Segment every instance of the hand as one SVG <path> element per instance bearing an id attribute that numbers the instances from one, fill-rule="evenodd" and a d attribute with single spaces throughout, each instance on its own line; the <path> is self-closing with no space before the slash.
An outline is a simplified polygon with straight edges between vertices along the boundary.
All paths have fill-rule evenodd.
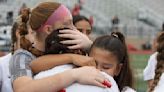
<path id="1" fill-rule="evenodd" d="M 70 55 L 72 59 L 72 63 L 78 66 L 95 66 L 96 68 L 96 63 L 94 59 L 94 58 L 86 56 L 75 54 L 70 54 Z"/>
<path id="2" fill-rule="evenodd" d="M 91 47 L 89 46 L 91 46 L 93 42 L 84 34 L 77 30 L 61 30 L 58 32 L 62 34 L 59 34 L 59 37 L 72 39 L 73 40 L 69 40 L 61 41 L 61 43 L 69 45 L 71 45 L 73 46 L 68 46 L 69 49 L 87 49 Z M 74 45 L 72 45 L 73 43 Z"/>
<path id="3" fill-rule="evenodd" d="M 77 81 L 79 83 L 89 85 L 93 85 L 105 88 L 106 87 L 108 87 L 103 84 L 104 80 L 105 81 L 109 83 L 110 82 L 106 80 L 104 76 L 100 73 L 100 71 L 93 67 L 89 67 L 87 66 L 83 67 L 74 69 L 74 71 L 73 75 Z"/>

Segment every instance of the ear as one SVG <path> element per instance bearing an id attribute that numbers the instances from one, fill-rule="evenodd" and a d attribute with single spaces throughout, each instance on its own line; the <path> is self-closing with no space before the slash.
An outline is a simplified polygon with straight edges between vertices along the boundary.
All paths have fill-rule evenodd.
<path id="1" fill-rule="evenodd" d="M 51 25 L 45 25 L 43 29 L 45 33 L 49 35 L 53 30 Z"/>
<path id="2" fill-rule="evenodd" d="M 114 75 L 117 76 L 119 75 L 122 68 L 123 64 L 119 64 L 118 63 L 117 68 Z"/>

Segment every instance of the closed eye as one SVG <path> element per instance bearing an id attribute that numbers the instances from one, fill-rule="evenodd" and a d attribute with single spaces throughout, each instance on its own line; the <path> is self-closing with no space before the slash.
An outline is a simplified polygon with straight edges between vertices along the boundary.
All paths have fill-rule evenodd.
<path id="1" fill-rule="evenodd" d="M 105 64 L 107 65 L 103 65 L 103 69 L 109 69 L 113 67 L 113 65 L 111 64 Z"/>

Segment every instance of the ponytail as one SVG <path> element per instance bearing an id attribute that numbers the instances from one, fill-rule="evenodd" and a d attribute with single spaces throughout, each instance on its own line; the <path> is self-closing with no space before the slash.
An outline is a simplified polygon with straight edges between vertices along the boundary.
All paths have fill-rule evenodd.
<path id="1" fill-rule="evenodd" d="M 12 39 L 11 44 L 11 50 L 12 54 L 13 54 L 15 50 L 15 46 L 14 46 L 17 41 L 16 32 L 18 28 L 18 24 L 19 23 L 15 22 L 14 23 L 11 30 L 11 41 Z"/>
<path id="2" fill-rule="evenodd" d="M 124 65 L 122 67 L 119 75 L 114 77 L 114 78 L 116 81 L 120 89 L 123 89 L 123 87 L 128 86 L 132 88 L 134 87 L 134 81 L 131 67 L 130 66 L 129 57 L 126 44 L 124 35 L 122 33 L 118 32 L 113 32 L 112 31 L 111 36 L 117 38 L 122 42 L 123 46 L 122 48 L 124 49 L 123 52 L 124 52 L 124 56 L 122 61 L 120 62 Z"/>

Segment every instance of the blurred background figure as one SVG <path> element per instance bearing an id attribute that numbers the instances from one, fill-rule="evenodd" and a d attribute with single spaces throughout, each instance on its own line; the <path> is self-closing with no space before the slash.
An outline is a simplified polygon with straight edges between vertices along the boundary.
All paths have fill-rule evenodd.
<path id="1" fill-rule="evenodd" d="M 77 16 L 73 16 L 73 23 L 78 30 L 88 36 L 91 34 L 92 30 L 92 24 L 91 24 L 89 19 L 84 16 L 80 15 L 75 15 Z"/>
<path id="2" fill-rule="evenodd" d="M 6 17 L 7 23 L 8 25 L 12 25 L 13 21 L 13 11 L 9 11 L 8 13 L 7 11 L 7 16 Z"/>
<path id="3" fill-rule="evenodd" d="M 114 31 L 118 31 L 119 30 L 119 26 L 120 20 L 118 17 L 119 16 L 114 15 L 116 16 L 113 16 L 112 21 L 111 19 L 112 26 L 111 30 Z"/>

